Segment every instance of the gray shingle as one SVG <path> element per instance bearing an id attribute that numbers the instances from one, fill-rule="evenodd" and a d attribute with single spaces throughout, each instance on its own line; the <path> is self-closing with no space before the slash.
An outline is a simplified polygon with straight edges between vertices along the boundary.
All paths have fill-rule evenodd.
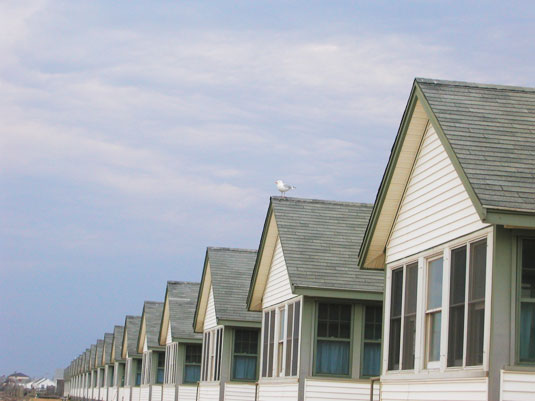
<path id="1" fill-rule="evenodd" d="M 113 340 L 115 347 L 115 355 L 111 356 L 113 357 L 115 361 L 121 361 L 122 359 L 122 347 L 124 332 L 124 326 L 115 325 L 114 329 Z"/>
<path id="2" fill-rule="evenodd" d="M 113 341 L 113 333 L 105 333 L 104 338 L 104 363 L 107 364 L 111 363 L 111 353 Z"/>
<path id="3" fill-rule="evenodd" d="M 215 307 L 217 319 L 251 322 L 260 322 L 261 318 L 261 313 L 247 311 L 247 304 L 246 304 L 249 286 L 256 259 L 257 250 L 252 250 L 225 248 L 219 248 L 209 247 L 207 251 L 212 280 Z"/>
<path id="4" fill-rule="evenodd" d="M 174 338 L 195 339 L 202 339 L 202 334 L 193 332 L 193 323 L 200 283 L 168 281 L 167 286 L 167 294 L 169 301 L 169 316 L 171 327 L 171 331 Z"/>
<path id="5" fill-rule="evenodd" d="M 143 311 L 143 313 L 145 320 L 146 329 L 147 345 L 149 349 L 158 348 L 162 348 L 159 344 L 159 332 L 162 318 L 163 308 L 163 302 L 145 301 Z"/>
<path id="6" fill-rule="evenodd" d="M 95 360 L 97 348 L 97 346 L 96 344 L 92 344 L 90 350 L 90 354 L 89 367 L 90 369 L 94 369 L 95 367 Z"/>
<path id="7" fill-rule="evenodd" d="M 129 357 L 138 356 L 142 355 L 137 352 L 137 347 L 139 335 L 141 320 L 141 316 L 126 316 L 125 323 L 127 346 L 127 350 Z"/>
<path id="8" fill-rule="evenodd" d="M 361 270 L 357 265 L 358 253 L 373 205 L 363 203 L 343 202 L 283 197 L 271 197 L 271 205 L 275 216 L 284 257 L 287 267 L 291 284 L 300 287 L 375 292 L 382 292 L 384 285 L 384 274 L 380 271 Z"/>
<path id="9" fill-rule="evenodd" d="M 96 360 L 95 362 L 97 367 L 101 366 L 102 364 L 103 349 L 104 341 L 103 339 L 98 339 L 97 342 L 96 357 L 95 355 Z"/>
<path id="10" fill-rule="evenodd" d="M 484 207 L 512 209 L 529 212 L 535 211 L 535 89 L 529 88 L 434 80 L 417 78 L 416 82 L 422 91 L 460 163 L 476 195 Z"/>

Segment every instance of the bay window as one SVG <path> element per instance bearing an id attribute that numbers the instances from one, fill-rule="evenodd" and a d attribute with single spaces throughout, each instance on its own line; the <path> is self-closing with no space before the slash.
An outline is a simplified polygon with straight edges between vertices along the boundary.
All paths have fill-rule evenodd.
<path id="1" fill-rule="evenodd" d="M 263 312 L 262 354 L 262 377 L 292 376 L 296 376 L 298 368 L 299 347 L 301 308 L 301 300 L 296 300 Z"/>
<path id="2" fill-rule="evenodd" d="M 345 376 L 349 375 L 351 340 L 351 324 L 352 306 L 348 304 L 340 304 L 318 303 L 318 313 L 316 339 L 316 355 L 315 374 L 341 375 Z"/>
<path id="3" fill-rule="evenodd" d="M 237 380 L 256 380 L 257 376 L 258 343 L 258 330 L 250 329 L 236 329 L 234 335 L 234 342 L 232 367 L 232 379 Z"/>
<path id="4" fill-rule="evenodd" d="M 519 362 L 524 363 L 535 363 L 535 239 L 522 239 L 520 243 L 521 248 L 520 255 L 521 260 L 520 263 L 521 270 L 520 277 L 520 300 L 519 345 Z"/>

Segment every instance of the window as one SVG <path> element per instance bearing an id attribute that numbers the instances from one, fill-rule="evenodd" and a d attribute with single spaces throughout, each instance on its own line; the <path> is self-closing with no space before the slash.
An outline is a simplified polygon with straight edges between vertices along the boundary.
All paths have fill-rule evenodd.
<path id="1" fill-rule="evenodd" d="M 520 290 L 520 304 L 519 335 L 519 362 L 535 363 L 535 239 L 521 239 L 521 250 L 520 257 L 521 261 Z"/>
<path id="2" fill-rule="evenodd" d="M 259 336 L 258 330 L 254 330 L 236 329 L 234 337 L 233 366 L 232 378 L 236 380 L 256 380 L 257 376 L 258 334 Z"/>
<path id="3" fill-rule="evenodd" d="M 165 364 L 165 384 L 174 384 L 176 381 L 176 361 L 177 357 L 178 343 L 171 343 L 166 345 L 165 359 L 166 357 Z"/>
<path id="4" fill-rule="evenodd" d="M 486 240 L 470 244 L 470 255 L 468 307 L 467 355 L 466 366 L 482 365 L 483 361 L 484 327 L 485 311 L 485 294 L 486 272 Z"/>
<path id="5" fill-rule="evenodd" d="M 136 359 L 132 361 L 135 361 L 135 380 L 134 384 L 135 386 L 139 386 L 141 385 L 142 369 L 142 360 L 140 359 Z"/>
<path id="6" fill-rule="evenodd" d="M 113 365 L 110 365 L 109 368 L 109 377 L 108 386 L 113 386 L 114 384 L 114 376 L 115 370 Z"/>
<path id="7" fill-rule="evenodd" d="M 439 367 L 440 355 L 440 343 L 442 315 L 442 296 L 443 274 L 443 257 L 434 260 L 428 261 L 427 268 L 427 300 L 425 324 L 426 324 L 426 361 L 428 367 Z"/>
<path id="8" fill-rule="evenodd" d="M 163 352 L 158 352 L 156 353 L 157 357 L 156 380 L 156 384 L 163 384 L 164 380 L 165 366 L 165 353 Z"/>
<path id="9" fill-rule="evenodd" d="M 105 372 L 103 368 L 99 369 L 98 368 L 99 376 L 99 385 L 100 387 L 104 387 L 105 380 L 105 376 L 104 374 Z"/>
<path id="10" fill-rule="evenodd" d="M 449 327 L 448 332 L 448 358 L 447 367 L 463 366 L 464 325 L 466 286 L 466 269 L 467 246 L 451 250 L 450 283 Z"/>
<path id="11" fill-rule="evenodd" d="M 150 384 L 152 381 L 152 356 L 153 352 L 151 351 L 147 351 L 143 353 L 142 360 L 142 379 L 141 377 L 142 384 Z"/>
<path id="12" fill-rule="evenodd" d="M 217 381 L 220 377 L 220 366 L 223 338 L 223 328 L 216 328 L 204 333 L 203 344 L 203 352 L 202 381 Z"/>
<path id="13" fill-rule="evenodd" d="M 184 383 L 195 383 L 199 381 L 201 368 L 201 364 L 202 344 L 186 344 L 186 350 L 184 372 Z"/>
<path id="14" fill-rule="evenodd" d="M 263 321 L 263 334 L 262 338 L 263 342 L 262 347 L 263 352 L 262 361 L 262 377 L 287 376 L 296 376 L 298 367 L 299 344 L 300 322 L 300 300 L 296 300 L 274 308 L 269 310 L 264 310 Z"/>
<path id="15" fill-rule="evenodd" d="M 118 374 L 117 379 L 119 387 L 124 387 L 125 383 L 125 364 L 123 363 L 119 363 L 118 366 Z"/>
<path id="16" fill-rule="evenodd" d="M 381 338 L 382 324 L 382 308 L 379 306 L 365 306 L 365 317 L 363 343 L 363 351 L 361 376 L 371 377 L 380 375 Z"/>
<path id="17" fill-rule="evenodd" d="M 348 304 L 341 304 L 319 303 L 318 308 L 317 333 L 315 374 L 320 374 L 341 375 L 345 376 L 349 375 L 350 354 L 351 344 L 351 320 L 352 306 Z"/>
<path id="18" fill-rule="evenodd" d="M 414 369 L 415 351 L 416 317 L 418 263 L 412 263 L 392 271 L 391 302 L 390 330 L 389 347 L 389 369 L 393 370 L 404 369 L 402 370 Z"/>

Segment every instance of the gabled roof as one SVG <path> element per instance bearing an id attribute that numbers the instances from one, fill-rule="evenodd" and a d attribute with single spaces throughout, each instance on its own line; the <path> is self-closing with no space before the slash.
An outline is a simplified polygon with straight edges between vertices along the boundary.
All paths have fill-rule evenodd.
<path id="1" fill-rule="evenodd" d="M 94 369 L 96 367 L 95 364 L 97 348 L 97 346 L 96 344 L 92 344 L 90 350 L 90 354 L 89 367 L 90 369 Z"/>
<path id="2" fill-rule="evenodd" d="M 91 348 L 87 348 L 84 354 L 84 367 L 83 369 L 85 373 L 91 369 L 90 363 L 90 360 Z"/>
<path id="3" fill-rule="evenodd" d="M 104 364 L 110 364 L 111 362 L 111 356 L 113 341 L 113 333 L 105 333 L 104 338 L 104 346 L 103 359 L 102 359 Z"/>
<path id="4" fill-rule="evenodd" d="M 376 293 L 377 299 L 382 299 L 384 280 L 382 272 L 360 270 L 357 264 L 358 253 L 372 208 L 372 204 L 283 197 L 271 197 L 248 296 L 248 306 L 255 310 L 261 310 L 261 301 L 266 283 L 277 238 L 279 237 L 293 293 L 315 295 L 327 294 L 327 290 L 359 292 L 365 298 L 370 296 L 361 293 Z"/>
<path id="5" fill-rule="evenodd" d="M 98 341 L 97 339 L 97 348 L 95 358 L 95 366 L 98 367 L 102 366 L 102 362 L 103 352 L 104 341 L 103 339 L 99 339 Z"/>
<path id="6" fill-rule="evenodd" d="M 482 222 L 486 223 L 520 227 L 535 227 L 535 98 L 535 89 L 529 88 L 416 78 L 414 83 L 377 196 L 359 256 L 359 265 L 368 268 L 382 268 L 384 264 L 384 251 L 413 163 L 418 151 L 418 147 L 428 122 L 432 124 Z"/>
<path id="7" fill-rule="evenodd" d="M 257 326 L 261 319 L 261 314 L 257 312 L 251 312 L 247 310 L 246 305 L 248 289 L 256 258 L 256 250 L 208 247 L 206 253 L 204 269 L 195 311 L 194 328 L 196 332 L 203 332 L 204 316 L 211 286 L 213 291 L 216 319 L 219 324 L 238 322 L 248 322 Z"/>
<path id="8" fill-rule="evenodd" d="M 141 316 L 134 316 L 128 315 L 125 319 L 124 331 L 122 349 L 122 359 L 125 359 L 127 355 L 131 358 L 137 356 L 141 356 L 137 351 L 137 347 L 140 328 L 141 320 Z"/>
<path id="9" fill-rule="evenodd" d="M 159 334 L 163 310 L 163 302 L 145 301 L 142 314 L 141 321 L 140 331 L 137 346 L 138 353 L 143 353 L 144 342 L 146 337 L 148 349 L 160 348 L 159 339 Z"/>
<path id="10" fill-rule="evenodd" d="M 198 293 L 199 293 L 200 283 L 173 281 L 168 281 L 167 284 L 164 308 L 160 330 L 160 345 L 165 345 L 167 334 L 167 328 L 165 325 L 170 322 L 172 335 L 174 339 L 202 339 L 202 335 L 193 331 L 193 322 Z"/>
<path id="11" fill-rule="evenodd" d="M 119 361 L 123 360 L 122 355 L 122 349 L 124 330 L 124 326 L 115 325 L 114 330 L 113 339 L 112 356 L 111 354 L 112 361 Z"/>

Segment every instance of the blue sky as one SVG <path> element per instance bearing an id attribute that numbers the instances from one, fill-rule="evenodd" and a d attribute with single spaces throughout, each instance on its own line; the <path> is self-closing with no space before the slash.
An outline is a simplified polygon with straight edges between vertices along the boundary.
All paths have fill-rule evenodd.
<path id="1" fill-rule="evenodd" d="M 414 77 L 423 77 L 534 86 L 535 9 L 531 2 L 357 1 L 41 1 L 8 1 L 0 3 L 0 269 L 0 375 L 19 370 L 31 375 L 53 374 L 117 324 L 123 324 L 125 314 L 140 314 L 144 300 L 163 300 L 166 280 L 199 280 L 206 246 L 257 247 L 270 195 L 277 195 L 273 180 L 281 178 L 297 186 L 294 196 L 368 202 L 374 199 Z"/>

